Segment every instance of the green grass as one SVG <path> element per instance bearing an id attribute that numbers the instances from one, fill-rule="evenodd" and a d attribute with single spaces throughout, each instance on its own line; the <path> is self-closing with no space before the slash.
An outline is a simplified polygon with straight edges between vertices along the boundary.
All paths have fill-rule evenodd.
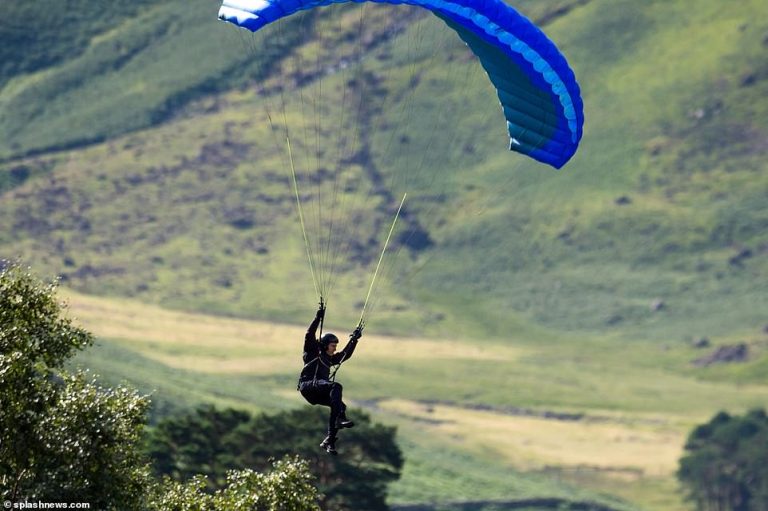
<path id="1" fill-rule="evenodd" d="M 392 503 L 443 503 L 479 500 L 512 500 L 546 496 L 607 502 L 626 501 L 617 509 L 685 510 L 673 474 L 687 432 L 722 409 L 736 414 L 768 403 L 768 386 L 763 369 L 768 358 L 765 343 L 749 339 L 752 358 L 748 363 L 698 369 L 691 363 L 705 351 L 684 345 L 665 346 L 641 340 L 630 342 L 611 337 L 570 335 L 566 337 L 520 321 L 520 332 L 503 341 L 468 339 L 382 337 L 375 329 L 366 334 L 353 359 L 339 373 L 348 402 L 367 408 L 378 420 L 397 426 L 408 461 L 402 479 L 392 487 Z M 126 382 L 153 396 L 152 421 L 205 402 L 263 412 L 305 405 L 294 389 L 303 328 L 291 325 L 231 319 L 172 311 L 130 300 L 111 300 L 66 292 L 65 297 L 77 322 L 97 335 L 97 345 L 80 355 L 74 365 L 89 367 L 109 383 Z M 575 421 L 547 419 L 544 413 L 581 414 L 584 419 Z M 329 316 L 326 328 L 336 328 L 336 320 Z"/>
<path id="2" fill-rule="evenodd" d="M 568 482 L 533 474 L 520 473 L 513 468 L 495 460 L 493 456 L 480 457 L 455 445 L 449 447 L 419 431 L 418 426 L 402 421 L 397 421 L 401 445 L 407 456 L 402 478 L 391 486 L 389 502 L 393 505 L 411 503 L 433 503 L 445 505 L 450 502 L 473 501 L 485 500 L 490 501 L 520 500 L 539 497 L 556 497 L 574 501 L 589 501 L 613 504 L 618 509 L 634 509 L 630 504 L 605 496 L 598 496 L 593 492 L 580 490 Z M 384 416 L 383 420 L 393 420 Z"/>
<path id="3" fill-rule="evenodd" d="M 0 140 L 0 160 L 9 160 L 23 155 L 79 146 L 104 140 L 161 122 L 194 99 L 243 84 L 245 75 L 263 73 L 293 39 L 285 37 L 273 52 L 249 53 L 235 33 L 215 22 L 217 6 L 209 2 L 119 2 L 107 12 L 85 1 L 67 4 L 65 9 L 59 2 L 46 1 L 33 6 L 13 6 L 2 32 L 3 50 L 13 56 L 0 75 Z M 29 32 L 44 35 L 29 40 Z"/>

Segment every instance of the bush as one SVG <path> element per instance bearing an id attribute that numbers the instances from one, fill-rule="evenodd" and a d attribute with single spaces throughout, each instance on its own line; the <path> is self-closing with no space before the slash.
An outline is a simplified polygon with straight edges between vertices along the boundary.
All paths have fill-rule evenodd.
<path id="1" fill-rule="evenodd" d="M 699 509 L 725 511 L 762 511 L 768 508 L 768 417 L 764 410 L 752 410 L 742 417 L 732 416 L 722 411 L 707 423 L 696 427 L 690 435 L 685 446 L 686 455 L 681 459 L 678 474 L 679 479 L 688 492 L 689 499 L 694 501 Z"/>

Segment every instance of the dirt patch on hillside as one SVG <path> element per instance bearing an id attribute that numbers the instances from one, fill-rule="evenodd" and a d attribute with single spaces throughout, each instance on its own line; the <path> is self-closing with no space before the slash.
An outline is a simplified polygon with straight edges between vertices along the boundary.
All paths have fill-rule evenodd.
<path id="1" fill-rule="evenodd" d="M 749 349 L 747 343 L 741 343 L 733 345 L 724 345 L 717 348 L 711 353 L 705 356 L 696 359 L 691 363 L 697 367 L 707 367 L 712 365 L 728 363 L 739 363 L 746 362 L 749 358 Z"/>

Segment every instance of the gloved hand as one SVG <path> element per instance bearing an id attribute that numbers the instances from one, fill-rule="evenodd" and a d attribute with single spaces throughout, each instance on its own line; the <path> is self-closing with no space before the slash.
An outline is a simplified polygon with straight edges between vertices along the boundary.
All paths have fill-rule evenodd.
<path id="1" fill-rule="evenodd" d="M 358 325 L 350 336 L 350 339 L 355 341 L 359 340 L 362 336 L 363 329 L 363 325 L 361 324 L 359 325 Z"/>
<path id="2" fill-rule="evenodd" d="M 316 313 L 316 318 L 319 319 L 323 319 L 325 314 L 325 305 L 323 301 L 321 299 L 319 306 L 319 307 Z"/>

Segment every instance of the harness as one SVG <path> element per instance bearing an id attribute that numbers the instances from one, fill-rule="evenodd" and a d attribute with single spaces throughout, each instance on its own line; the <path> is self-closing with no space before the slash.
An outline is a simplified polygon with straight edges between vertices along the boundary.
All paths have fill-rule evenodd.
<path id="1" fill-rule="evenodd" d="M 341 365 L 345 360 L 347 356 L 346 350 L 343 354 L 341 359 L 338 364 L 328 365 L 323 362 L 322 357 L 322 352 L 320 349 L 318 356 L 305 364 L 301 370 L 297 386 L 297 391 L 300 390 L 301 384 L 302 383 L 301 376 L 306 368 L 312 364 L 317 363 L 313 377 L 311 382 L 314 387 L 317 383 L 317 373 L 319 368 L 319 364 L 322 364 L 329 369 L 329 382 L 335 382 L 335 377 Z M 320 337 L 322 337 L 322 332 L 324 321 L 324 315 L 320 320 L 319 329 L 320 333 Z M 365 324 L 363 319 L 361 318 L 357 328 L 361 331 Z M 320 305 L 322 309 L 324 303 L 321 296 Z"/>
<path id="2" fill-rule="evenodd" d="M 311 380 L 312 385 L 316 385 L 317 381 L 317 373 L 319 368 L 319 364 L 322 364 L 329 369 L 329 381 L 335 382 L 335 376 L 341 365 L 344 361 L 346 357 L 346 351 L 342 357 L 338 364 L 330 366 L 324 363 L 322 359 L 322 353 L 304 365 L 300 374 L 299 380 L 297 386 L 297 390 L 300 390 L 301 382 L 301 373 L 308 367 L 313 363 L 317 362 L 315 370 L 312 381 Z"/>
<path id="3" fill-rule="evenodd" d="M 338 364 L 335 365 L 333 369 L 331 374 L 329 376 L 329 381 L 334 382 L 335 382 L 335 377 L 337 372 L 341 366 L 345 359 L 347 354 L 345 352 L 342 357 Z"/>

